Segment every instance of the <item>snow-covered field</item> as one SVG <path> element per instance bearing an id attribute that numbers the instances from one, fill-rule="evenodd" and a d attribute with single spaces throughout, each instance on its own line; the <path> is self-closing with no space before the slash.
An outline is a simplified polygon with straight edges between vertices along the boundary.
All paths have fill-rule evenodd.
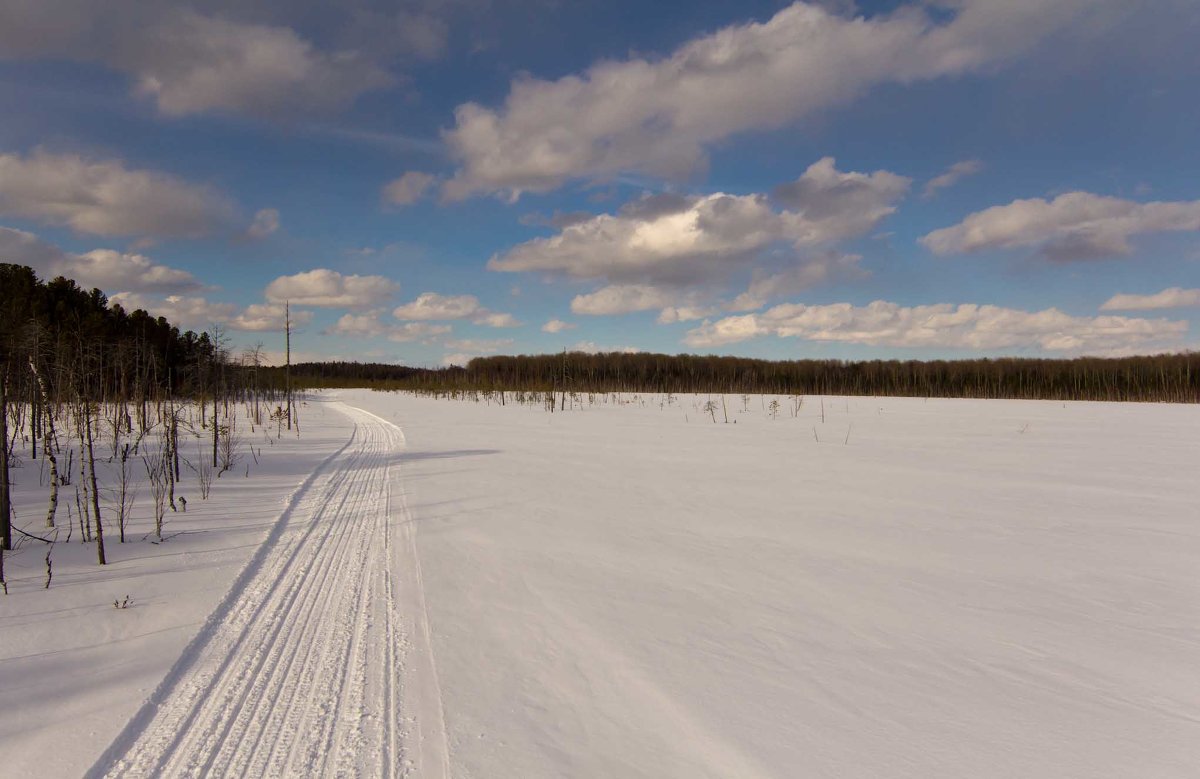
<path id="1" fill-rule="evenodd" d="M 252 476 L 222 477 L 209 500 L 171 517 L 169 542 L 110 545 L 110 567 L 96 568 L 90 547 L 57 545 L 53 587 L 43 591 L 44 564 L 34 542 L 6 561 L 12 594 L 0 600 L 0 774 L 16 776 L 135 775 L 405 775 L 427 777 L 1194 776 L 1200 761 L 1200 520 L 1194 483 L 1200 452 L 1200 407 L 1162 405 L 808 397 L 796 413 L 792 399 L 727 396 L 705 412 L 706 397 L 606 396 L 551 415 L 539 406 L 444 400 L 357 391 L 324 394 L 304 408 L 304 435 L 273 444 Z M 42 491 L 19 486 L 18 518 L 33 529 L 44 512 Z M 112 600 L 128 593 L 134 606 L 114 610 Z"/>

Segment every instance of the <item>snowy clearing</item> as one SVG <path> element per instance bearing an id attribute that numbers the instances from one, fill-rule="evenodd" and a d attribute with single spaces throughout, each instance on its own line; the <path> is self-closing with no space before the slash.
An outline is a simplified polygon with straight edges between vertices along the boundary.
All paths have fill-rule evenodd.
<path id="1" fill-rule="evenodd" d="M 110 546 L 114 564 L 100 570 L 82 544 L 56 546 L 54 585 L 43 591 L 37 550 L 9 557 L 13 595 L 0 598 L 0 740 L 7 775 L 402 775 L 427 777 L 1190 776 L 1200 761 L 1200 583 L 1194 472 L 1200 453 L 1200 409 L 1192 406 L 877 398 L 781 398 L 774 414 L 770 397 L 709 397 L 582 396 L 564 413 L 549 414 L 538 404 L 453 401 L 347 390 L 309 402 L 301 439 L 282 439 L 256 476 L 215 485 L 211 500 L 171 520 L 171 541 Z M 18 487 L 18 520 L 36 528 L 42 492 Z M 126 593 L 135 606 L 116 610 L 110 602 Z"/>

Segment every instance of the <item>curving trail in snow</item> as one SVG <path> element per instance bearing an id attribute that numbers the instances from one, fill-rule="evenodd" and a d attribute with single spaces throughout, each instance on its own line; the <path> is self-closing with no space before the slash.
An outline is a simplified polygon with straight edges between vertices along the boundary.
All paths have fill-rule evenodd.
<path id="1" fill-rule="evenodd" d="M 447 740 L 411 520 L 399 484 L 398 456 L 405 444 L 400 428 L 372 414 L 339 403 L 333 405 L 354 422 L 350 442 L 324 462 L 296 492 L 265 543 L 155 693 L 90 772 L 90 776 L 181 776 L 278 777 L 299 776 L 444 777 L 449 775 Z"/>

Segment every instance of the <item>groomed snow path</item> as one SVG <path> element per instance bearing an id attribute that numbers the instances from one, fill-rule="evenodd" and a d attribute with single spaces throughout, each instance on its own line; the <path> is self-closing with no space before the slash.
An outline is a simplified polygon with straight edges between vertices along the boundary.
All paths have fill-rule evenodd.
<path id="1" fill-rule="evenodd" d="M 449 775 L 444 721 L 429 641 L 411 522 L 400 490 L 398 456 L 405 443 L 399 427 L 366 412 L 338 403 L 333 405 L 352 419 L 355 428 L 349 442 L 320 466 L 297 493 L 265 543 L 156 692 L 90 772 L 91 776 L 184 776 L 277 777 L 300 776 L 443 777 Z"/>

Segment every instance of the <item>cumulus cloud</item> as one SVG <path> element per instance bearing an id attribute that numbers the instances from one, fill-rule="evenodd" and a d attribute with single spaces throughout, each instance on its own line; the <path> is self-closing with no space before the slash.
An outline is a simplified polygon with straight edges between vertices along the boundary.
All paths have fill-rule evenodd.
<path id="1" fill-rule="evenodd" d="M 473 319 L 474 323 L 495 328 L 508 328 L 517 327 L 522 324 L 510 314 L 506 313 L 482 312 Z"/>
<path id="2" fill-rule="evenodd" d="M 616 315 L 662 308 L 673 304 L 675 297 L 671 292 L 651 285 L 641 284 L 624 284 L 607 286 L 588 294 L 577 295 L 571 302 L 571 311 L 576 314 L 585 315 Z"/>
<path id="3" fill-rule="evenodd" d="M 662 309 L 656 320 L 660 324 L 672 324 L 703 319 L 718 313 L 719 309 L 713 306 L 683 306 L 669 306 Z"/>
<path id="4" fill-rule="evenodd" d="M 576 328 L 577 325 L 557 319 L 551 319 L 544 324 L 541 328 L 542 332 L 554 334 L 567 330 Z"/>
<path id="5" fill-rule="evenodd" d="M 88 0 L 61 0 L 57 2 L 7 4 L 0 12 L 0 51 L 14 58 L 55 58 L 98 63 L 130 76 L 136 93 L 153 99 L 161 113 L 175 117 L 214 110 L 277 118 L 335 110 L 346 106 L 362 93 L 394 82 L 377 57 L 366 56 L 361 47 L 323 51 L 286 25 L 236 20 L 229 12 L 237 13 L 237 6 L 226 7 L 221 15 L 205 15 L 194 10 L 146 0 L 122 0 L 112 3 L 95 3 Z"/>
<path id="6" fill-rule="evenodd" d="M 683 283 L 719 276 L 760 257 L 767 250 L 781 245 L 799 249 L 843 240 L 867 232 L 895 210 L 895 203 L 906 194 L 910 180 L 882 170 L 871 174 L 837 171 L 833 158 L 825 158 L 811 165 L 797 181 L 777 188 L 771 197 L 762 194 L 734 195 L 719 193 L 702 196 L 649 196 L 628 204 L 616 214 L 603 214 L 567 226 L 551 237 L 533 239 L 489 260 L 488 268 L 501 271 L 543 271 L 585 279 L 605 278 L 614 283 L 642 282 Z"/>
<path id="7" fill-rule="evenodd" d="M 803 264 L 775 273 L 766 273 L 756 268 L 747 290 L 739 295 L 725 307 L 732 311 L 747 311 L 761 308 L 771 300 L 791 295 L 838 278 L 857 279 L 869 275 L 859 265 L 862 255 L 843 253 L 832 249 L 809 257 Z"/>
<path id="8" fill-rule="evenodd" d="M 110 297 L 110 303 L 118 303 L 128 311 L 142 309 L 155 316 L 164 317 L 174 325 L 182 329 L 202 332 L 214 324 L 226 324 L 236 315 L 238 307 L 234 304 L 209 301 L 205 297 L 173 295 L 162 297 L 155 297 L 134 293 L 116 293 Z"/>
<path id="9" fill-rule="evenodd" d="M 110 297 L 110 303 L 118 303 L 129 312 L 140 308 L 155 316 L 163 316 L 175 326 L 200 332 L 207 330 L 214 324 L 223 326 L 233 330 L 252 332 L 283 332 L 285 328 L 285 314 L 283 305 L 269 303 L 263 304 L 252 304 L 243 308 L 231 303 L 215 302 L 201 296 L 173 295 L 162 296 L 148 295 L 137 292 L 119 292 Z M 312 312 L 292 309 L 290 313 L 292 329 L 311 323 Z"/>
<path id="10" fill-rule="evenodd" d="M 1120 6 L 1115 0 L 1027 0 L 1001 3 L 990 0 L 957 0 L 933 10 L 926 4 L 910 3 L 890 13 L 849 19 L 811 3 L 795 2 L 766 21 L 732 25 L 686 43 L 666 57 L 602 61 L 582 72 L 550 81 L 522 75 L 513 81 L 503 106 L 495 109 L 465 102 L 455 110 L 455 126 L 443 136 L 461 168 L 443 187 L 444 197 L 454 199 L 487 192 L 549 191 L 574 178 L 606 179 L 624 171 L 679 177 L 705 165 L 707 146 L 738 133 L 782 127 L 829 108 L 846 104 L 875 86 L 904 84 L 994 69 L 1014 60 L 1053 33 L 1083 25 Z"/>
<path id="11" fill-rule="evenodd" d="M 454 366 L 465 367 L 473 357 L 478 356 L 466 353 L 449 353 L 444 356 L 442 360 L 442 365 L 446 367 Z"/>
<path id="12" fill-rule="evenodd" d="M 985 250 L 1033 247 L 1049 260 L 1071 261 L 1128 255 L 1132 250 L 1128 240 L 1138 234 L 1169 231 L 1200 231 L 1200 201 L 1142 203 L 1084 192 L 1070 192 L 1048 200 L 1038 198 L 1018 200 L 971 214 L 957 225 L 933 231 L 921 239 L 921 243 L 938 255 L 976 252 Z"/>
<path id="13" fill-rule="evenodd" d="M 1178 287 L 1172 287 L 1151 295 L 1125 294 L 1116 294 L 1101 306 L 1101 310 L 1153 310 L 1179 308 L 1200 307 L 1200 289 L 1185 289 Z"/>
<path id="14" fill-rule="evenodd" d="M 106 292 L 185 292 L 199 289 L 204 286 L 189 272 L 156 263 L 144 255 L 104 249 L 98 249 L 80 254 L 70 253 L 45 242 L 28 232 L 0 227 L 0 257 L 5 261 L 29 266 L 45 279 L 60 276 L 75 280 L 84 289 L 98 288 Z"/>
<path id="15" fill-rule="evenodd" d="M 342 316 L 335 325 L 322 332 L 327 335 L 361 336 L 366 337 L 384 337 L 394 342 L 426 341 L 452 332 L 452 327 L 448 325 L 437 325 L 426 322 L 411 322 L 399 324 L 382 322 L 380 318 L 381 311 L 373 311 L 362 314 L 347 314 Z"/>
<path id="16" fill-rule="evenodd" d="M 40 240 L 35 234 L 11 228 L 0 227 L 0 256 L 5 262 L 29 266 L 38 272 L 43 278 L 58 274 L 53 268 L 67 256 L 60 248 Z"/>
<path id="17" fill-rule="evenodd" d="M 379 318 L 379 312 L 375 311 L 362 314 L 346 314 L 339 318 L 336 324 L 322 331 L 322 335 L 340 335 L 373 337 L 383 334 L 386 330 L 387 326 L 382 323 Z"/>
<path id="18" fill-rule="evenodd" d="M 569 347 L 568 351 L 575 352 L 580 352 L 588 354 L 614 353 L 635 354 L 640 353 L 642 350 L 636 347 L 630 346 L 607 347 L 598 345 L 593 341 L 581 341 Z"/>
<path id="19" fill-rule="evenodd" d="M 85 286 L 93 286 L 106 290 L 151 291 L 182 291 L 198 289 L 203 286 L 191 273 L 155 263 L 147 257 L 139 254 L 124 253 L 112 250 L 99 249 L 76 255 L 66 255 L 58 270 L 63 275 L 75 279 Z"/>
<path id="20" fill-rule="evenodd" d="M 292 309 L 289 313 L 283 304 L 275 303 L 251 304 L 227 322 L 228 326 L 236 330 L 256 332 L 283 332 L 287 329 L 289 316 L 292 329 L 311 323 L 313 315 L 310 311 Z"/>
<path id="21" fill-rule="evenodd" d="M 469 339 L 449 340 L 444 344 L 446 348 L 458 351 L 445 354 L 441 362 L 445 366 L 453 365 L 464 366 L 475 357 L 498 354 L 509 349 L 513 343 L 513 339 L 493 339 L 489 340 Z"/>
<path id="22" fill-rule="evenodd" d="M 939 190 L 951 187 L 963 178 L 976 174 L 983 170 L 983 162 L 974 159 L 954 163 L 946 171 L 927 182 L 923 190 L 922 196 L 927 199 L 932 197 Z"/>
<path id="23" fill-rule="evenodd" d="M 478 299 L 472 295 L 446 296 L 431 292 L 421 293 L 414 301 L 395 308 L 393 314 L 397 319 L 412 320 L 449 320 L 464 319 L 475 315 L 481 308 Z"/>
<path id="24" fill-rule="evenodd" d="M 617 284 L 603 287 L 593 292 L 575 296 L 570 304 L 572 312 L 579 315 L 598 316 L 618 315 L 660 309 L 657 321 L 662 325 L 698 319 L 715 314 L 718 308 L 700 303 L 701 293 L 646 284 Z"/>
<path id="25" fill-rule="evenodd" d="M 164 20 L 154 31 L 154 40 L 137 39 L 116 54 L 111 64 L 134 75 L 139 93 L 153 96 L 160 111 L 175 116 L 220 110 L 264 116 L 292 115 L 341 109 L 364 91 L 390 84 L 393 79 L 383 70 L 357 56 L 355 52 L 321 52 L 289 28 L 241 23 L 185 12 Z"/>
<path id="26" fill-rule="evenodd" d="M 414 301 L 402 305 L 394 309 L 393 314 L 397 319 L 424 321 L 441 321 L 470 319 L 473 323 L 496 328 L 514 327 L 520 324 L 510 314 L 493 312 L 482 306 L 477 298 L 472 295 L 447 296 L 431 292 L 421 293 Z"/>
<path id="27" fill-rule="evenodd" d="M 403 206 L 418 202 L 427 192 L 437 179 L 432 174 L 416 171 L 409 171 L 386 185 L 383 190 L 383 198 L 390 204 Z"/>
<path id="28" fill-rule="evenodd" d="M 868 174 L 859 172 L 844 172 L 837 170 L 834 158 L 824 157 L 811 165 L 797 180 L 779 186 L 772 193 L 772 198 L 790 212 L 802 214 L 809 232 L 806 243 L 825 242 L 862 234 L 895 210 L 894 204 L 906 195 L 911 184 L 911 179 L 883 170 Z"/>
<path id="29" fill-rule="evenodd" d="M 911 180 L 886 171 L 867 173 L 839 171 L 831 157 L 814 162 L 797 180 L 776 188 L 772 194 L 686 196 L 677 194 L 648 195 L 626 204 L 616 214 L 601 214 L 564 226 L 554 236 L 532 239 L 490 259 L 489 269 L 513 272 L 539 272 L 579 279 L 607 281 L 604 287 L 574 297 L 570 310 L 582 315 L 609 315 L 660 309 L 660 323 L 686 321 L 711 314 L 713 296 L 734 278 L 754 272 L 750 288 L 736 299 L 737 310 L 760 307 L 769 299 L 837 279 L 863 276 L 857 256 L 822 248 L 869 232 L 896 209 L 896 203 L 907 194 Z"/>
<path id="30" fill-rule="evenodd" d="M 1035 349 L 1078 354 L 1103 353 L 1178 344 L 1187 331 L 1188 322 L 1111 316 L 1085 317 L 1068 315 L 1054 308 L 1033 312 L 989 305 L 945 304 L 905 307 L 892 302 L 877 301 L 861 307 L 845 303 L 822 305 L 782 304 L 759 314 L 747 314 L 705 323 L 687 333 L 685 344 L 695 347 L 715 347 L 766 335 L 798 338 L 809 341 L 866 344 L 879 346 L 995 350 Z"/>
<path id="31" fill-rule="evenodd" d="M 450 340 L 444 343 L 446 347 L 464 352 L 479 354 L 494 353 L 512 346 L 514 342 L 510 337 L 505 339 L 470 339 Z"/>
<path id="32" fill-rule="evenodd" d="M 247 230 L 247 237 L 256 240 L 261 240 L 273 234 L 280 228 L 280 215 L 278 210 L 271 208 L 260 210 L 256 213 L 251 224 Z"/>
<path id="33" fill-rule="evenodd" d="M 77 155 L 35 151 L 32 155 L 0 154 L 0 214 L 37 221 L 45 224 L 69 227 L 77 232 L 104 236 L 135 235 L 154 237 L 194 237 L 203 235 L 233 221 L 234 208 L 227 199 L 209 187 L 193 184 L 161 172 L 127 169 L 122 162 L 111 160 L 89 160 Z"/>
<path id="34" fill-rule="evenodd" d="M 265 296 L 269 301 L 280 303 L 288 301 L 296 305 L 337 308 L 366 308 L 381 304 L 400 290 L 399 284 L 381 276 L 369 275 L 345 275 L 330 269 L 315 269 L 297 274 L 277 278 L 266 287 Z"/>

